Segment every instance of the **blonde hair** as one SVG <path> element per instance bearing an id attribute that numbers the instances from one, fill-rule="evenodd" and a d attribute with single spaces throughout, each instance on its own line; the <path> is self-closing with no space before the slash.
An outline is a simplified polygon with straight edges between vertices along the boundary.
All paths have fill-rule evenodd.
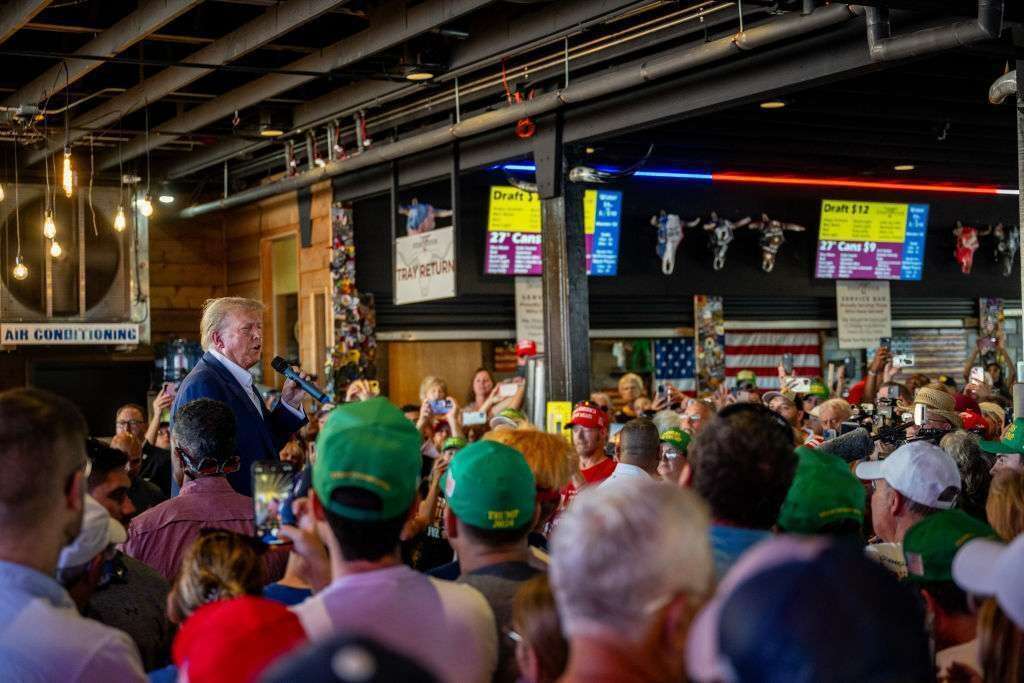
<path id="1" fill-rule="evenodd" d="M 226 318 L 235 311 L 243 310 L 262 314 L 265 309 L 264 305 L 259 301 L 242 297 L 222 297 L 208 300 L 204 303 L 200 326 L 201 346 L 204 351 L 209 350 L 213 341 L 213 334 L 222 330 Z"/>
<path id="2" fill-rule="evenodd" d="M 1024 634 L 1005 613 L 994 598 L 989 598 L 982 605 L 978 614 L 977 630 L 978 644 L 978 659 L 981 666 L 982 681 L 1020 681 L 1024 675 Z"/>
<path id="3" fill-rule="evenodd" d="M 444 396 L 448 395 L 447 385 L 444 379 L 439 377 L 430 375 L 425 377 L 422 381 L 419 390 L 420 401 L 426 400 L 427 394 L 432 387 L 439 386 L 442 388 L 442 392 Z"/>
<path id="4" fill-rule="evenodd" d="M 635 387 L 639 396 L 646 396 L 646 390 L 642 378 L 635 373 L 627 373 L 622 375 L 618 381 L 618 386 L 620 393 L 624 385 L 631 385 Z"/>
<path id="5" fill-rule="evenodd" d="M 985 508 L 987 518 L 992 527 L 1004 541 L 1009 542 L 1024 531 L 1024 474 L 1012 471 L 999 472 L 992 480 Z"/>
<path id="6" fill-rule="evenodd" d="M 255 546 L 255 540 L 235 532 L 224 530 L 203 530 L 186 551 L 172 591 L 170 605 L 179 621 L 183 621 L 202 605 L 219 600 L 229 599 L 246 595 L 260 595 L 264 584 L 263 561 Z"/>
<path id="7" fill-rule="evenodd" d="M 571 479 L 578 471 L 578 460 L 571 445 L 565 438 L 530 428 L 506 429 L 489 431 L 483 439 L 500 443 L 515 449 L 522 453 L 534 475 L 538 487 L 550 489 L 560 489 L 567 485 Z"/>

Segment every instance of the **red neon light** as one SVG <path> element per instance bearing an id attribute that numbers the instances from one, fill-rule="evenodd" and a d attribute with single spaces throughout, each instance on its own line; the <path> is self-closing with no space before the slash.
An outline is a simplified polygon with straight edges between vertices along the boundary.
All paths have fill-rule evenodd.
<path id="1" fill-rule="evenodd" d="M 712 173 L 712 181 L 826 187 L 840 187 L 870 189 L 914 191 L 998 195 L 997 188 L 989 186 L 969 186 L 940 184 L 850 180 L 842 179 L 791 177 L 782 177 L 735 173 Z"/>

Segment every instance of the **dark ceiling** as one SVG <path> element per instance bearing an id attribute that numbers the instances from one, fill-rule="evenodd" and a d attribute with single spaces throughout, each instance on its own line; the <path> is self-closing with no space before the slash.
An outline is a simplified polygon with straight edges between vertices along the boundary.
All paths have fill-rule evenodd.
<path id="1" fill-rule="evenodd" d="M 63 146 L 68 123 L 75 156 L 95 155 L 99 182 L 117 182 L 123 158 L 126 170 L 146 173 L 145 132 L 164 125 L 166 138 L 152 132 L 151 168 L 155 180 L 171 174 L 194 199 L 221 191 L 222 162 L 227 160 L 233 191 L 285 172 L 283 141 L 296 140 L 301 155 L 310 124 L 326 148 L 323 124 L 337 116 L 345 146 L 353 145 L 352 112 L 365 108 L 371 134 L 384 137 L 447 121 L 453 114 L 453 85 L 458 76 L 464 114 L 505 105 L 502 65 L 507 67 L 512 88 L 552 87 L 563 77 L 559 56 L 570 50 L 573 76 L 737 29 L 736 8 L 722 0 L 551 0 L 538 2 L 499 0 L 357 0 L 319 3 L 328 9 L 236 57 L 193 75 L 187 84 L 93 123 L 90 118 L 126 90 L 150 81 L 202 48 L 225 46 L 225 36 L 248 24 L 284 14 L 303 4 L 295 0 L 177 0 L 183 11 L 160 25 L 136 32 L 105 53 L 66 62 L 73 73 L 84 63 L 94 68 L 64 89 L 65 70 L 58 69 L 40 101 L 11 102 L 12 95 L 77 51 L 89 49 L 131 15 L 176 0 L 9 0 L 0 7 L 0 28 L 9 31 L 1 46 L 0 96 L 10 108 L 33 103 L 52 113 L 35 122 L 6 111 L 0 141 L 16 139 L 26 176 L 39 175 L 41 151 Z M 699 167 L 889 177 L 895 164 L 914 164 L 916 177 L 968 179 L 1009 184 L 1015 181 L 1015 133 L 1010 109 L 991 106 L 986 101 L 987 88 L 1014 53 L 1009 40 L 986 45 L 784 95 L 787 107 L 769 112 L 750 105 L 593 142 L 597 156 L 611 164 L 638 157 L 651 141 L 657 144 L 654 163 Z M 975 4 L 969 0 L 895 0 L 883 4 L 941 18 L 974 16 Z M 797 0 L 749 0 L 743 4 L 746 21 L 757 22 L 783 10 L 799 10 Z M 295 78 L 284 87 L 266 88 L 258 101 L 226 106 L 244 87 L 272 76 Z M 405 81 L 403 69 L 417 61 L 442 67 L 436 80 L 418 86 Z M 296 63 L 340 50 L 339 45 L 363 48 L 326 69 Z M 261 115 L 281 124 L 287 135 L 272 142 L 257 135 Z M 205 104 L 216 113 L 200 125 L 175 127 Z M 1007 1 L 1008 21 L 1019 20 L 1023 8 Z M 398 28 L 421 26 L 402 36 Z"/>

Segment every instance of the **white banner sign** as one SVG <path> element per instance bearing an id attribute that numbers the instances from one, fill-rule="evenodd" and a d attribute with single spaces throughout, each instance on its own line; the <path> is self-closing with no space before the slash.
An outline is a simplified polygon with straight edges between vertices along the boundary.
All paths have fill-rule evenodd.
<path id="1" fill-rule="evenodd" d="M 517 341 L 531 340 L 536 343 L 538 353 L 544 353 L 544 308 L 542 278 L 520 276 L 515 278 L 515 297 L 516 337 Z"/>
<path id="2" fill-rule="evenodd" d="M 852 281 L 836 280 L 836 295 L 839 341 L 840 349 L 876 348 L 881 337 L 892 337 L 890 295 L 890 286 L 888 281 Z"/>
<path id="3" fill-rule="evenodd" d="M 395 304 L 399 305 L 455 297 L 456 291 L 454 240 L 454 227 L 432 230 L 422 234 L 396 238 Z"/>
<path id="4" fill-rule="evenodd" d="M 139 325 L 135 324 L 109 323 L 0 323 L 0 344 L 7 346 L 34 345 L 136 345 L 140 344 Z"/>

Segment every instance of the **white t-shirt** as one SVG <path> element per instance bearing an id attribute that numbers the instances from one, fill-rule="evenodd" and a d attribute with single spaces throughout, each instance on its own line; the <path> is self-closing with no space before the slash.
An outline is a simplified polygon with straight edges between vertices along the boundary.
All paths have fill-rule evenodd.
<path id="1" fill-rule="evenodd" d="M 311 640 L 322 639 L 336 633 L 348 633 L 372 638 L 381 644 L 409 657 L 448 683 L 485 683 L 490 681 L 497 664 L 497 630 L 493 613 L 484 596 L 471 586 L 435 579 L 419 573 L 404 565 L 341 577 L 320 592 L 293 608 Z"/>

